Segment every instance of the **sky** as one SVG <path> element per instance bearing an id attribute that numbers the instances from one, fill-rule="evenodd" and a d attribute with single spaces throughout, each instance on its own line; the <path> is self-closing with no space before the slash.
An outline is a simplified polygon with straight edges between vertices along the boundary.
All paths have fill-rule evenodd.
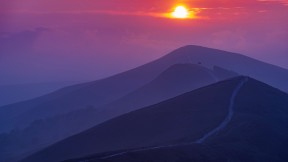
<path id="1" fill-rule="evenodd" d="M 152 0 L 40 0 L 0 0 L 0 84 L 36 83 L 41 82 L 84 81 L 93 80 L 109 76 L 135 67 L 158 58 L 177 48 L 190 44 L 198 45 L 240 53 L 281 67 L 288 68 L 288 0 Z M 167 13 L 171 13 L 177 4 L 185 5 L 195 15 L 188 19 L 175 19 L 167 17 Z"/>

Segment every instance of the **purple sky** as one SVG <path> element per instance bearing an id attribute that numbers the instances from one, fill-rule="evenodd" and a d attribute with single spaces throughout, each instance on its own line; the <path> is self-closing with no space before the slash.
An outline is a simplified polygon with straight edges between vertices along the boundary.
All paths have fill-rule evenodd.
<path id="1" fill-rule="evenodd" d="M 0 0 L 0 84 L 36 82 L 67 81 L 92 80 L 126 70 L 157 58 L 176 48 L 189 44 L 194 44 L 241 53 L 288 69 L 288 0 L 195 0 L 191 1 L 163 0 L 43 0 Z M 163 17 L 164 12 L 169 14 L 178 3 L 184 4 L 196 13 L 197 18 L 193 19 L 181 20 Z"/>

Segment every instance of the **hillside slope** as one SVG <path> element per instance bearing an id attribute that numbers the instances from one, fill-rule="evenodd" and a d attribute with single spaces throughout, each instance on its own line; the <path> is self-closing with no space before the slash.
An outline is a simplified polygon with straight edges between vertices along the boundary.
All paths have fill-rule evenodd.
<path id="1" fill-rule="evenodd" d="M 83 158 L 71 160 L 67 160 L 67 162 L 78 162 L 85 160 L 92 162 L 138 162 L 142 161 L 157 162 L 183 162 L 194 161 L 198 162 L 205 161 L 247 161 L 252 162 L 261 161 L 266 162 L 275 161 L 284 162 L 288 160 L 287 152 L 288 148 L 288 99 L 288 95 L 274 88 L 250 78 L 246 79 L 238 80 L 238 92 L 232 101 L 233 96 L 229 96 L 232 104 L 232 108 L 228 113 L 222 122 L 199 138 L 191 141 L 191 136 L 181 140 L 181 142 L 165 145 L 142 148 L 137 148 L 96 154 Z M 224 122 L 224 127 L 215 132 L 214 130 L 223 126 Z M 231 112 L 231 119 L 226 120 Z M 234 90 L 235 93 L 237 90 L 237 86 Z"/>

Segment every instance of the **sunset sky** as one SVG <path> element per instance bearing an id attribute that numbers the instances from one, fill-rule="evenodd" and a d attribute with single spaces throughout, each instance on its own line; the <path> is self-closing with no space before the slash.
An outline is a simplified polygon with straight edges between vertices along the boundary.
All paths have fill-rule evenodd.
<path id="1" fill-rule="evenodd" d="M 92 80 L 108 76 L 140 65 L 160 57 L 172 50 L 185 45 L 193 44 L 236 52 L 280 66 L 288 69 L 288 0 L 175 0 L 41 0 L 0 0 L 0 84 L 7 84 L 37 82 L 70 81 Z M 174 19 L 168 16 L 176 6 L 180 4 L 186 6 L 194 16 L 188 19 Z"/>

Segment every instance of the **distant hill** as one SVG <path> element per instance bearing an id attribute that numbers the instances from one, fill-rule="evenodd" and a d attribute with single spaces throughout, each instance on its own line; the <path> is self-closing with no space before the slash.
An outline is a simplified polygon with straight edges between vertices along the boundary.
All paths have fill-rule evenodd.
<path id="1" fill-rule="evenodd" d="M 223 70 L 221 72 L 208 69 L 199 65 L 187 64 L 174 64 L 149 83 L 112 103 L 96 109 L 92 106 L 88 106 L 84 109 L 72 111 L 68 113 L 59 115 L 49 118 L 36 120 L 27 127 L 25 129 L 12 131 L 12 133 L 0 135 L 0 141 L 6 141 L 1 143 L 0 151 L 2 147 L 2 152 L 6 152 L 5 156 L 0 152 L 0 157 L 10 157 L 14 159 L 17 159 L 30 153 L 35 150 L 39 149 L 74 134 L 78 133 L 107 120 L 134 110 L 160 102 L 184 93 L 212 83 L 218 80 L 218 74 L 222 79 L 224 75 L 227 78 L 234 76 L 236 74 Z"/>
<path id="2" fill-rule="evenodd" d="M 200 65 L 190 64 L 175 64 L 170 67 L 149 83 L 132 92 L 116 101 L 102 107 L 100 113 L 100 117 L 111 116 L 117 116 L 128 112 L 134 110 L 147 106 L 158 103 L 167 99 L 175 97 L 182 94 L 196 89 L 216 82 L 220 80 L 225 79 L 232 78 L 238 75 L 235 73 L 219 67 L 216 67 L 212 70 L 211 70 Z M 104 119 L 103 121 L 108 119 Z"/>
<path id="3" fill-rule="evenodd" d="M 129 162 L 140 161 L 144 159 L 147 161 L 174 161 L 186 159 L 207 160 L 212 158 L 239 161 L 267 160 L 274 161 L 280 160 L 287 161 L 287 144 L 288 124 L 287 120 L 288 114 L 288 95 L 268 85 L 247 77 L 237 77 L 208 86 L 179 96 L 152 106 L 135 111 L 113 119 L 88 130 L 59 142 L 23 160 L 23 162 L 46 161 L 52 162 L 84 156 L 89 157 L 71 161 L 83 161 L 88 159 L 98 161 Z M 191 148 L 197 152 L 201 153 L 201 156 L 194 153 L 188 154 L 184 147 Z M 162 156 L 156 152 L 170 153 L 168 156 Z M 99 153 L 94 156 L 89 156 L 94 153 Z M 206 147 L 209 151 L 204 151 Z"/>
<path id="4" fill-rule="evenodd" d="M 0 85 L 0 96 L 1 100 L 0 101 L 0 106 L 2 106 L 31 99 L 47 94 L 64 87 L 70 85 L 76 84 L 78 82 L 54 82 L 50 83 L 38 83 L 22 84 L 4 85 Z"/>
<path id="5" fill-rule="evenodd" d="M 191 45 L 189 46 L 182 47 L 159 59 L 134 69 L 116 75 L 111 77 L 96 81 L 68 87 L 55 92 L 35 99 L 6 106 L 0 108 L 0 132 L 6 132 L 16 127 L 21 128 L 25 127 L 35 120 L 50 117 L 57 115 L 66 113 L 93 105 L 95 108 L 112 102 L 147 84 L 172 65 L 180 63 L 184 63 L 199 64 L 212 70 L 216 66 L 235 72 L 241 75 L 246 75 L 257 79 L 268 84 L 286 91 L 288 90 L 288 70 L 253 59 L 242 55 L 214 49 Z"/>
<path id="6" fill-rule="evenodd" d="M 272 85 L 283 90 L 288 90 L 288 70 L 253 59 L 242 55 L 214 49 L 191 45 L 182 47 L 155 61 L 116 75 L 96 81 L 66 87 L 52 93 L 30 100 L 0 107 L 0 137 L 14 143 L 13 147 L 8 147 L 8 149 L 17 148 L 21 149 L 25 146 L 37 146 L 38 149 L 91 127 L 108 119 L 145 106 L 162 101 L 180 94 L 208 84 L 240 74 L 247 75 Z M 200 78 L 196 77 L 181 78 L 186 76 L 177 70 L 179 78 L 174 81 L 184 84 L 173 85 L 174 80 L 160 79 L 165 77 L 165 71 L 170 67 L 177 64 L 189 64 L 197 69 L 198 73 L 189 70 L 185 71 L 191 74 L 200 74 Z M 33 139 L 31 142 L 32 137 L 27 139 L 22 138 L 28 134 L 33 134 Z M 70 127 L 76 122 L 72 118 L 77 119 L 77 126 Z M 197 81 L 192 84 L 186 84 L 190 81 Z M 169 78 L 173 78 L 173 75 L 168 74 Z M 0 142 L 0 148 L 5 146 Z M 200 82 L 201 78 L 206 78 Z M 5 145 L 10 145 L 6 141 Z M 0 159 L 6 156 L 0 156 Z M 14 139 L 19 138 L 19 141 Z"/>
<path id="7" fill-rule="evenodd" d="M 255 59 L 250 58 L 244 55 L 229 52 L 220 50 L 203 47 L 192 45 L 188 45 L 175 50 L 162 58 L 166 60 L 167 62 L 173 60 L 179 62 L 188 62 L 197 64 L 198 63 L 211 69 L 214 66 L 219 66 L 226 69 L 231 70 L 241 75 L 249 76 L 258 80 L 266 83 L 280 89 L 284 91 L 288 91 L 288 85 L 286 84 L 288 81 L 288 70 L 280 67 L 259 61 Z"/>

